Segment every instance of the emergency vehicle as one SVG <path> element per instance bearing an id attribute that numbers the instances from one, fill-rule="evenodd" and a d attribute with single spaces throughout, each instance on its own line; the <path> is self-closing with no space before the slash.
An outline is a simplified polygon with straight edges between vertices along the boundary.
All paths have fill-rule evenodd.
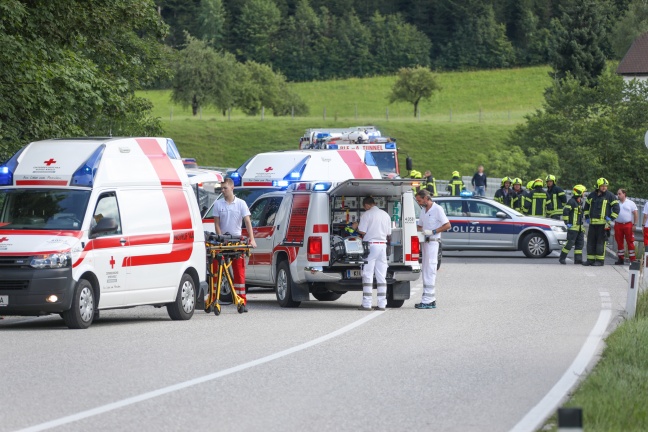
<path id="1" fill-rule="evenodd" d="M 394 227 L 388 251 L 388 307 L 400 307 L 410 296 L 410 283 L 419 278 L 421 268 L 419 263 L 420 239 L 416 224 L 418 210 L 411 189 L 411 183 L 405 180 L 373 180 L 354 179 L 341 182 L 296 182 L 286 189 L 267 192 L 256 199 L 249 209 L 257 247 L 252 250 L 246 271 L 246 285 L 275 287 L 277 300 L 282 307 L 298 307 L 302 301 L 310 300 L 309 294 L 321 301 L 333 301 L 348 291 L 362 291 L 361 266 L 364 261 L 364 247 L 359 237 L 344 237 L 344 229 L 349 222 L 358 221 L 363 213 L 362 198 L 372 195 L 379 206 L 393 216 Z"/>
<path id="2" fill-rule="evenodd" d="M 399 168 L 396 142 L 394 138 L 388 137 L 383 137 L 380 131 L 373 126 L 359 126 L 348 128 L 338 128 L 306 129 L 304 136 L 300 137 L 299 149 L 338 150 L 363 150 L 372 152 L 373 157 L 383 177 L 398 175 L 400 173 Z"/>
<path id="3" fill-rule="evenodd" d="M 193 316 L 198 291 L 206 288 L 206 266 L 204 236 L 198 206 L 174 141 L 164 138 L 72 138 L 40 141 L 25 146 L 0 168 L 0 315 L 40 315 L 59 313 L 70 328 L 88 328 L 100 310 L 144 305 L 165 306 L 172 320 L 187 320 Z"/>

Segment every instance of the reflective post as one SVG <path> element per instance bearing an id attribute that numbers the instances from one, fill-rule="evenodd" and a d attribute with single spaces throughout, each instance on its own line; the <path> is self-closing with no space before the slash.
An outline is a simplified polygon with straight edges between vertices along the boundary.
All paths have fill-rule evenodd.
<path id="1" fill-rule="evenodd" d="M 630 264 L 629 279 L 629 283 L 627 297 L 626 312 L 627 318 L 632 318 L 635 316 L 637 303 L 639 280 L 639 276 L 640 266 L 639 262 L 635 261 Z"/>
<path id="2" fill-rule="evenodd" d="M 582 408 L 558 408 L 558 432 L 583 432 L 582 415 Z"/>

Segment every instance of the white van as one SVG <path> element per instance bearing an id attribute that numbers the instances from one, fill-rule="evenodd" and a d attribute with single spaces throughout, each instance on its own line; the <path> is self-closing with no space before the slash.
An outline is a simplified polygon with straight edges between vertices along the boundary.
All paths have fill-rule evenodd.
<path id="1" fill-rule="evenodd" d="M 24 147 L 0 168 L 0 315 L 40 315 L 60 313 L 69 328 L 88 328 L 99 310 L 144 305 L 166 306 L 169 316 L 175 320 L 189 320 L 194 313 L 197 292 L 206 288 L 206 267 L 204 238 L 199 209 L 178 151 L 172 140 L 164 138 L 72 138 L 34 142 Z"/>

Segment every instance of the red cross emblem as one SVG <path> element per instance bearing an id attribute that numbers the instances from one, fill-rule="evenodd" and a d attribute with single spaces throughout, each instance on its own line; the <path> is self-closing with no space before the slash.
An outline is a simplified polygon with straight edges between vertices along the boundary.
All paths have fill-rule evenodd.
<path id="1" fill-rule="evenodd" d="M 273 170 L 273 169 L 271 166 L 264 169 L 264 170 L 266 173 Z"/>
<path id="2" fill-rule="evenodd" d="M 57 162 L 52 158 L 48 159 L 50 160 L 44 161 L 44 164 L 48 166 L 48 167 L 53 164 Z"/>
<path id="3" fill-rule="evenodd" d="M 117 262 L 115 261 L 113 256 L 111 256 L 111 260 L 109 262 L 111 266 L 111 269 L 114 269 L 114 264 Z"/>
<path id="4" fill-rule="evenodd" d="M 0 243 L 6 241 L 10 240 L 6 237 L 2 237 L 4 238 L 0 238 Z"/>

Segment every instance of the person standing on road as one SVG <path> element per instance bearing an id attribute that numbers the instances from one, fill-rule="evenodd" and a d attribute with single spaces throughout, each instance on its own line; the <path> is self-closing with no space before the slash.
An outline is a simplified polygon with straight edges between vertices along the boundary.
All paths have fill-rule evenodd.
<path id="1" fill-rule="evenodd" d="M 485 192 L 487 187 L 487 178 L 485 174 L 483 165 L 479 165 L 477 172 L 473 176 L 471 183 L 474 189 L 476 195 L 485 196 Z"/>
<path id="2" fill-rule="evenodd" d="M 460 196 L 461 191 L 465 188 L 464 184 L 458 171 L 453 171 L 452 175 L 452 179 L 449 183 L 446 188 L 450 193 L 451 196 Z"/>
<path id="3" fill-rule="evenodd" d="M 499 202 L 513 209 L 513 203 L 514 193 L 510 187 L 512 182 L 509 177 L 503 177 L 501 183 L 501 188 L 496 191 L 494 196 L 494 200 Z"/>
<path id="4" fill-rule="evenodd" d="M 432 309 L 436 308 L 436 301 L 435 288 L 438 257 L 438 253 L 440 245 L 440 233 L 450 229 L 451 225 L 442 207 L 434 203 L 428 191 L 424 190 L 418 192 L 415 197 L 418 204 L 422 207 L 420 213 L 418 223 L 418 231 L 422 231 L 424 235 L 424 241 L 422 249 L 422 264 L 423 290 L 421 303 L 415 304 L 415 308 L 420 309 Z"/>
<path id="5" fill-rule="evenodd" d="M 559 260 L 560 264 L 566 264 L 566 258 L 572 247 L 575 247 L 574 252 L 574 264 L 582 264 L 582 251 L 584 243 L 584 235 L 585 229 L 583 225 L 583 210 L 582 206 L 583 196 L 586 191 L 586 187 L 580 184 L 573 187 L 573 196 L 563 208 L 563 220 L 568 230 L 567 241 L 562 250 Z"/>
<path id="6" fill-rule="evenodd" d="M 587 235 L 587 260 L 582 263 L 586 266 L 603 266 L 605 257 L 605 249 L 609 234 L 609 224 L 617 218 L 619 211 L 619 204 L 615 195 L 608 191 L 608 181 L 604 178 L 597 179 L 597 189 L 588 195 L 585 205 L 584 212 L 585 221 L 589 225 Z"/>
<path id="7" fill-rule="evenodd" d="M 250 219 L 250 212 L 246 202 L 238 198 L 234 194 L 234 184 L 231 178 L 226 178 L 221 184 L 221 191 L 224 199 L 216 201 L 213 212 L 216 234 L 220 235 L 226 233 L 238 237 L 242 235 L 242 223 L 245 222 L 250 246 L 256 249 L 256 244 Z M 242 256 L 239 258 L 232 260 L 233 280 L 234 284 L 233 288 L 236 292 L 244 301 L 244 311 L 247 311 L 247 302 L 245 284 L 245 258 Z"/>
<path id="8" fill-rule="evenodd" d="M 372 293 L 374 274 L 375 274 L 377 286 L 377 310 L 384 311 L 386 307 L 387 301 L 386 295 L 387 291 L 386 275 L 388 267 L 386 251 L 388 242 L 391 235 L 391 219 L 388 213 L 376 206 L 375 201 L 372 197 L 368 196 L 363 199 L 363 206 L 365 211 L 360 220 L 358 227 L 358 231 L 363 237 L 363 241 L 369 243 L 369 254 L 362 268 L 363 300 L 359 310 L 368 311 L 372 311 Z"/>
<path id="9" fill-rule="evenodd" d="M 547 193 L 548 198 L 547 205 L 547 216 L 553 219 L 560 220 L 563 215 L 563 208 L 567 201 L 565 191 L 556 185 L 556 177 L 550 174 L 546 177 Z"/>
<path id="10" fill-rule="evenodd" d="M 429 191 L 432 196 L 437 196 L 436 182 L 430 170 L 426 170 L 424 174 L 424 179 L 423 188 Z"/>
<path id="11" fill-rule="evenodd" d="M 517 211 L 522 212 L 523 201 L 525 192 L 522 186 L 522 180 L 519 178 L 515 178 L 513 181 L 513 191 L 514 195 L 512 201 L 512 208 Z"/>
<path id="12" fill-rule="evenodd" d="M 635 203 L 627 198 L 627 191 L 622 188 L 618 190 L 617 195 L 619 202 L 620 211 L 614 225 L 614 234 L 618 249 L 616 265 L 624 265 L 625 256 L 625 249 L 624 240 L 627 244 L 629 258 L 631 263 L 636 260 L 634 243 L 635 239 L 634 234 L 634 229 L 635 225 L 638 221 L 638 209 Z"/>

